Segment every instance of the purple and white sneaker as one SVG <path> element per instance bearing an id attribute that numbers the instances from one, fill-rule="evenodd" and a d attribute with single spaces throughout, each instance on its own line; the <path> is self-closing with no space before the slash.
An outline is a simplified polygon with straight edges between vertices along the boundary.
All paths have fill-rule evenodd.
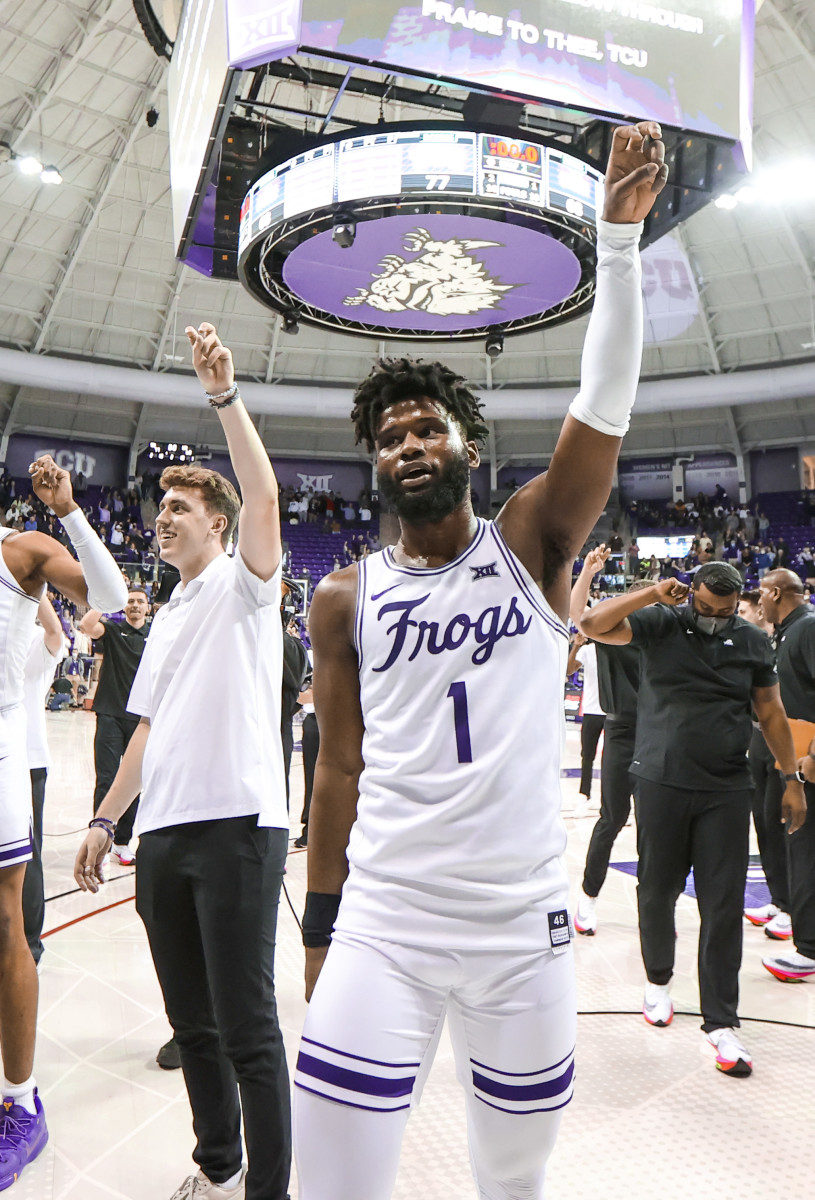
<path id="1" fill-rule="evenodd" d="M 25 1167 L 39 1155 L 48 1141 L 48 1133 L 42 1104 L 35 1089 L 35 1116 L 9 1098 L 4 1098 L 0 1110 L 0 1190 L 4 1190 L 16 1183 Z"/>

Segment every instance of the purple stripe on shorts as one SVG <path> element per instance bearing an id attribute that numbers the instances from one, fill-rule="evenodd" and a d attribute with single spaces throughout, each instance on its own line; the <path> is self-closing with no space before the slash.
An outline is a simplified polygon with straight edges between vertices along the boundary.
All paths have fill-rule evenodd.
<path id="1" fill-rule="evenodd" d="M 306 1043 L 327 1050 L 332 1053 L 357 1061 L 393 1069 L 406 1069 L 415 1068 L 417 1071 L 422 1064 L 419 1062 L 401 1062 L 394 1063 L 377 1060 L 349 1053 L 332 1046 L 316 1041 L 307 1037 L 302 1036 L 301 1040 Z"/>
<path id="2" fill-rule="evenodd" d="M 20 856 L 30 855 L 34 852 L 30 839 L 23 843 L 15 849 L 0 851 L 0 864 L 9 860 L 20 858 Z"/>
<path id="3" fill-rule="evenodd" d="M 472 1065 L 499 1075 L 507 1077 L 518 1078 L 536 1076 L 555 1069 L 571 1058 L 574 1053 L 574 1047 L 566 1056 L 551 1066 L 536 1071 L 524 1072 L 512 1072 L 502 1071 L 472 1059 L 470 1060 Z"/>
<path id="4" fill-rule="evenodd" d="M 297 1069 L 304 1074 L 343 1089 L 365 1095 L 385 1097 L 398 1097 L 411 1095 L 415 1081 L 415 1075 L 407 1077 L 392 1079 L 378 1077 L 346 1069 L 323 1061 L 301 1051 L 298 1057 Z"/>
<path id="5" fill-rule="evenodd" d="M 570 1086 L 574 1072 L 574 1064 L 570 1063 L 565 1072 L 554 1079 L 535 1084 L 524 1085 L 500 1083 L 473 1071 L 473 1081 L 476 1088 L 495 1098 L 519 1102 L 546 1099 L 562 1094 Z"/>
<path id="6" fill-rule="evenodd" d="M 399 1112 L 410 1108 L 410 1104 L 399 1105 L 395 1107 L 381 1108 L 369 1105 L 365 1105 L 345 1100 L 341 1100 L 327 1094 L 308 1087 L 296 1080 L 294 1080 L 294 1086 L 310 1094 L 315 1095 L 330 1102 L 367 1111 L 386 1113 Z"/>

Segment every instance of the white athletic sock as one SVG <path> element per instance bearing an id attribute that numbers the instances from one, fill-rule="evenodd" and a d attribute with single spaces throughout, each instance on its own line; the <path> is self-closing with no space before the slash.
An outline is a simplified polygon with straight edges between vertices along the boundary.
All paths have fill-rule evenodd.
<path id="1" fill-rule="evenodd" d="M 3 1089 L 3 1097 L 13 1099 L 15 1104 L 20 1106 L 32 1115 L 36 1115 L 36 1109 L 34 1093 L 36 1084 L 33 1075 L 22 1084 L 11 1084 L 5 1079 Z"/>
<path id="2" fill-rule="evenodd" d="M 221 1188 L 228 1190 L 235 1188 L 240 1183 L 242 1176 L 242 1167 L 233 1177 L 216 1185 Z"/>

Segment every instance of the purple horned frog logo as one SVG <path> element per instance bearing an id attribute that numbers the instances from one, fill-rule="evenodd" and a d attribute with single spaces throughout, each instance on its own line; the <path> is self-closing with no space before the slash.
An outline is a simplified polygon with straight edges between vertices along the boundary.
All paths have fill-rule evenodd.
<path id="1" fill-rule="evenodd" d="M 499 246 L 498 242 L 460 238 L 436 240 L 427 229 L 420 227 L 405 235 L 404 244 L 406 250 L 419 256 L 409 261 L 401 255 L 387 254 L 378 264 L 380 273 L 374 276 L 369 287 L 357 289 L 358 294 L 344 298 L 343 304 L 347 306 L 367 305 L 384 312 L 422 311 L 441 317 L 473 314 L 496 307 L 504 294 L 514 289 L 517 285 L 503 285 L 490 275 L 484 265 L 470 252 L 478 249 Z"/>

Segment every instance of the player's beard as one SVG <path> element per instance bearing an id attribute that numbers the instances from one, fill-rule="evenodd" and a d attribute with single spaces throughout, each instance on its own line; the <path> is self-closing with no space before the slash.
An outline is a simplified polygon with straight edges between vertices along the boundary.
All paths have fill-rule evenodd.
<path id="1" fill-rule="evenodd" d="M 466 451 L 451 460 L 430 486 L 415 494 L 403 491 L 397 480 L 383 476 L 379 481 L 380 491 L 402 521 L 412 524 L 424 524 L 438 522 L 449 515 L 462 504 L 466 497 L 470 486 L 470 467 Z"/>

